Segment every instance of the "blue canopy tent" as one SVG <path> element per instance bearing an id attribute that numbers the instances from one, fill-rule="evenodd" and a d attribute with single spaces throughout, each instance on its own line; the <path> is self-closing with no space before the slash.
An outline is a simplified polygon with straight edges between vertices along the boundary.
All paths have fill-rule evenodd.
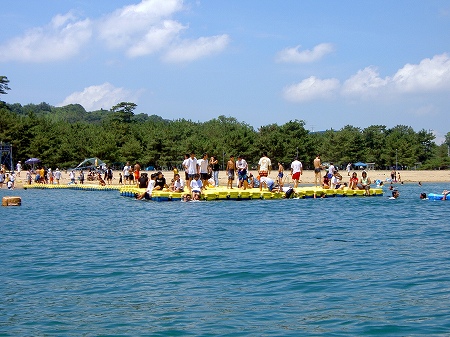
<path id="1" fill-rule="evenodd" d="M 367 164 L 362 162 L 355 162 L 357 163 L 353 163 L 353 166 L 356 168 L 366 168 L 367 166 Z"/>

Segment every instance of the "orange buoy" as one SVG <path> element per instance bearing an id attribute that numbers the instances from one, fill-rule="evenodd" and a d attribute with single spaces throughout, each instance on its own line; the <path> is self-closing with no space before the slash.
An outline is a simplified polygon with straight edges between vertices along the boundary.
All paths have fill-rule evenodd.
<path id="1" fill-rule="evenodd" d="M 20 206 L 21 204 L 21 198 L 16 196 L 7 196 L 2 198 L 2 206 Z"/>

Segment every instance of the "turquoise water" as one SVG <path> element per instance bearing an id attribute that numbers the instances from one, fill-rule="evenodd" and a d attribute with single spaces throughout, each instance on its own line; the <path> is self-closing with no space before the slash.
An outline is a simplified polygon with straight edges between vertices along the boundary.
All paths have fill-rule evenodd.
<path id="1" fill-rule="evenodd" d="M 256 201 L 176 202 L 145 202 L 119 196 L 117 192 L 95 192 L 60 190 L 0 190 L 0 196 L 17 195 L 22 197 L 22 207 L 0 207 L 0 242 L 1 272 L 0 336 L 314 336 L 369 335 L 402 336 L 422 335 L 447 336 L 450 332 L 450 202 L 419 200 L 419 192 L 440 192 L 448 185 L 430 184 L 421 187 L 411 184 L 400 187 L 400 199 L 390 200 L 386 197 Z"/>

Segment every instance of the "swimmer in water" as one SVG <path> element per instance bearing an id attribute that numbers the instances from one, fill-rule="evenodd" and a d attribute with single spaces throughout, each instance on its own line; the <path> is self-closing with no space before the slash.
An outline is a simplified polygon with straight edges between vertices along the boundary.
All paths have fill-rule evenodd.
<path id="1" fill-rule="evenodd" d="M 392 196 L 388 199 L 397 199 L 399 196 L 399 191 L 396 189 L 395 188 L 392 192 Z"/>

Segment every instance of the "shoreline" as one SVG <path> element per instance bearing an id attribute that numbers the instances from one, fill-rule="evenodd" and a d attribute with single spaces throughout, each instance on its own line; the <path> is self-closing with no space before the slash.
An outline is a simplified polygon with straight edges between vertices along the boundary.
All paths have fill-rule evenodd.
<path id="1" fill-rule="evenodd" d="M 427 183 L 450 182 L 450 170 L 402 170 L 397 172 L 397 177 L 400 172 L 401 182 L 405 183 Z M 368 170 L 368 175 L 372 181 L 379 180 L 386 184 L 388 178 L 389 180 L 390 178 L 391 171 L 385 170 Z M 314 170 L 304 170 L 299 183 L 299 186 L 305 186 L 314 184 Z M 26 171 L 22 171 L 20 177 L 16 177 L 15 189 L 21 189 L 26 187 Z M 219 186 L 227 186 L 227 177 L 225 171 L 219 171 Z M 289 170 L 284 170 L 284 184 L 293 184 Z M 60 184 L 65 185 L 70 182 L 69 173 L 63 172 Z M 119 178 L 119 171 L 113 171 L 113 181 L 112 186 L 121 186 L 118 184 Z M 162 171 L 168 183 L 169 184 L 174 175 L 173 171 Z M 340 172 L 343 177 L 343 182 L 348 182 L 349 178 L 346 171 L 341 170 Z M 269 177 L 276 180 L 278 171 L 271 171 Z M 85 179 L 84 185 L 98 185 L 97 181 L 86 181 Z M 256 177 L 258 174 L 256 170 L 248 171 Z M 148 173 L 149 176 L 156 171 L 141 171 L 141 173 Z M 357 172 L 359 178 L 362 170 L 350 171 L 352 172 Z M 233 182 L 234 187 L 236 184 L 237 178 L 236 176 Z M 325 175 L 325 170 L 322 170 L 321 176 Z M 2 189 L 7 189 L 5 183 Z"/>

